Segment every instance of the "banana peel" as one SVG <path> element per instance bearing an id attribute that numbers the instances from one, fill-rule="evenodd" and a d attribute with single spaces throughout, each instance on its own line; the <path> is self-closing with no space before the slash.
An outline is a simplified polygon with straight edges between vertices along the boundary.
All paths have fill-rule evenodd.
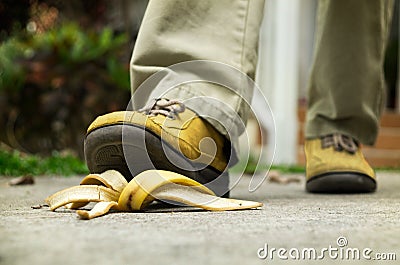
<path id="1" fill-rule="evenodd" d="M 107 214 L 112 209 L 119 211 L 138 211 L 143 209 L 155 200 L 170 201 L 211 211 L 219 211 L 252 209 L 260 207 L 264 204 L 259 202 L 231 199 L 217 197 L 211 190 L 196 181 L 175 172 L 160 170 L 148 170 L 139 174 L 128 183 L 122 174 L 114 170 L 109 170 L 99 174 L 91 174 L 82 179 L 80 185 L 61 190 L 45 199 L 51 210 L 54 211 L 58 208 L 64 206 L 71 209 L 79 209 L 91 202 L 98 203 L 90 210 L 77 210 L 76 212 L 81 219 L 90 219 Z"/>

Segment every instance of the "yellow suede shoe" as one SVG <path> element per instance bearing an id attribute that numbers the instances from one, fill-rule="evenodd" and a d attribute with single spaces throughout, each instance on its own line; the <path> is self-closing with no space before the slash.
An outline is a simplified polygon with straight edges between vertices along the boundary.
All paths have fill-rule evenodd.
<path id="1" fill-rule="evenodd" d="M 179 173 L 189 177 L 207 186 L 219 196 L 227 196 L 229 189 L 229 177 L 226 169 L 229 161 L 231 150 L 230 142 L 211 125 L 181 103 L 177 101 L 164 99 L 157 99 L 148 106 L 138 111 L 119 111 L 100 116 L 89 126 L 85 140 L 84 147 L 85 158 L 89 169 L 91 173 L 100 173 L 110 169 L 114 169 L 120 171 L 128 181 L 138 174 L 146 170 L 153 169 L 167 170 Z"/>
<path id="2" fill-rule="evenodd" d="M 306 140 L 305 144 L 306 166 L 306 191 L 316 193 L 357 193 L 372 192 L 376 190 L 376 180 L 374 171 L 365 159 L 358 144 L 351 137 L 340 134 L 333 134 L 318 139 Z"/>

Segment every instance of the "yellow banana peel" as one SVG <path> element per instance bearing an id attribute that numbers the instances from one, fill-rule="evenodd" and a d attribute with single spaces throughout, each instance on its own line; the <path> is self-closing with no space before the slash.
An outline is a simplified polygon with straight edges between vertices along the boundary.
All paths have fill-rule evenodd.
<path id="1" fill-rule="evenodd" d="M 250 209 L 261 207 L 262 203 L 258 202 L 232 199 L 222 198 L 218 197 L 209 189 L 203 185 L 189 178 L 177 173 L 163 170 L 148 170 L 139 174 L 128 183 L 122 174 L 114 170 L 109 170 L 99 174 L 91 174 L 82 179 L 80 185 L 68 188 L 60 191 L 48 197 L 45 201 L 53 211 L 60 207 L 64 206 L 71 209 L 79 209 L 91 202 L 97 203 L 90 211 L 84 210 L 75 211 L 81 219 L 90 219 L 107 214 L 112 209 L 119 211 L 137 211 L 143 209 L 155 200 L 178 202 L 185 205 L 192 206 L 212 211 L 220 211 Z"/>

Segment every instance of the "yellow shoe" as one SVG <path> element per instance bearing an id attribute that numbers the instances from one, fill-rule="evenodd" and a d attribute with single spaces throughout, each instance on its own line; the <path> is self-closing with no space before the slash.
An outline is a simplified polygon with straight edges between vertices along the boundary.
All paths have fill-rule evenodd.
<path id="1" fill-rule="evenodd" d="M 318 139 L 306 140 L 305 144 L 306 166 L 306 191 L 316 193 L 355 193 L 372 192 L 376 190 L 376 180 L 374 171 L 365 159 L 358 145 L 353 138 L 340 134 L 333 134 Z"/>
<path id="2" fill-rule="evenodd" d="M 166 99 L 157 99 L 147 107 L 138 111 L 119 111 L 100 116 L 89 126 L 85 140 L 84 147 L 85 158 L 89 169 L 91 173 L 100 173 L 110 169 L 114 169 L 120 171 L 128 181 L 141 172 L 151 169 L 159 169 L 173 171 L 189 177 L 209 187 L 219 196 L 228 194 L 229 178 L 227 168 L 231 151 L 230 142 L 211 125 L 192 111 L 188 109 L 180 102 Z"/>

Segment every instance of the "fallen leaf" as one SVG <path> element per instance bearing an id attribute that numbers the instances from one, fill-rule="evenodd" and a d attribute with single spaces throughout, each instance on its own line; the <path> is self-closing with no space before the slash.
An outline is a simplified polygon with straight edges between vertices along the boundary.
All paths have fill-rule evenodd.
<path id="1" fill-rule="evenodd" d="M 282 184 L 297 183 L 301 182 L 301 179 L 298 177 L 286 177 L 282 176 L 279 172 L 275 171 L 270 171 L 268 175 L 268 181 L 274 183 Z"/>
<path id="2" fill-rule="evenodd" d="M 15 178 L 9 181 L 8 183 L 10 186 L 23 185 L 33 185 L 34 183 L 34 178 L 32 176 L 28 175 L 29 176 L 24 176 Z"/>

